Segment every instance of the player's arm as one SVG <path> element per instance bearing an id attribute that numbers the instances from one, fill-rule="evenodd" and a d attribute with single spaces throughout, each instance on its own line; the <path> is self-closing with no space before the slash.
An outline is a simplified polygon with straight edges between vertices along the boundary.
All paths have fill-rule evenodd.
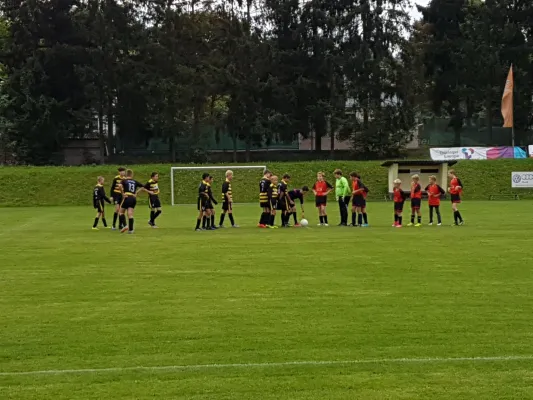
<path id="1" fill-rule="evenodd" d="M 326 181 L 327 190 L 325 194 L 326 197 L 331 191 L 332 191 L 333 187 L 330 183 Z"/>
<path id="2" fill-rule="evenodd" d="M 106 195 L 104 187 L 103 186 L 99 188 L 99 198 L 104 200 L 109 204 L 111 204 L 111 200 Z"/>
<path id="3" fill-rule="evenodd" d="M 210 187 L 208 190 L 208 197 L 213 203 L 213 204 L 217 205 L 218 203 L 214 197 L 212 193 L 212 191 Z"/>
<path id="4" fill-rule="evenodd" d="M 458 177 L 457 179 L 457 183 L 456 190 L 461 190 L 463 186 L 461 181 Z"/>
<path id="5" fill-rule="evenodd" d="M 360 180 L 359 183 L 359 189 L 358 189 L 354 191 L 353 192 L 354 196 L 356 194 L 360 194 L 364 192 L 365 191 L 365 187 L 363 183 Z"/>
<path id="6" fill-rule="evenodd" d="M 146 192 L 151 195 L 155 194 L 154 193 L 154 192 L 149 190 L 142 185 L 143 184 L 137 181 L 136 180 L 136 184 L 138 188 L 138 189 L 135 194 L 136 195 L 140 192 Z"/>
<path id="7" fill-rule="evenodd" d="M 444 195 L 446 193 L 445 191 L 441 186 L 437 185 L 437 187 L 439 190 L 440 195 Z M 438 194 L 437 196 L 439 196 Z"/>
<path id="8" fill-rule="evenodd" d="M 229 187 L 225 182 L 222 186 L 222 192 L 224 196 L 225 201 L 229 203 L 231 202 L 231 200 L 228 193 Z"/>

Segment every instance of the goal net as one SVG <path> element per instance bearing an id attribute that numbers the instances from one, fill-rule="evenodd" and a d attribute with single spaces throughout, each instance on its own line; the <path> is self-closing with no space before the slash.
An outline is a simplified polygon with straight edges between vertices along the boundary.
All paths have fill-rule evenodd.
<path id="1" fill-rule="evenodd" d="M 233 200 L 237 203 L 245 203 L 258 201 L 258 184 L 267 166 L 245 166 L 239 165 L 233 166 L 229 165 L 223 166 L 219 165 L 217 166 L 173 167 L 171 167 L 171 205 L 177 205 L 196 204 L 198 193 L 198 187 L 201 182 L 203 173 L 208 173 L 213 176 L 214 180 L 212 187 L 214 197 L 220 204 L 221 200 L 221 189 L 222 185 L 225 180 L 225 174 L 227 170 L 233 171 L 234 177 L 232 183 Z"/>

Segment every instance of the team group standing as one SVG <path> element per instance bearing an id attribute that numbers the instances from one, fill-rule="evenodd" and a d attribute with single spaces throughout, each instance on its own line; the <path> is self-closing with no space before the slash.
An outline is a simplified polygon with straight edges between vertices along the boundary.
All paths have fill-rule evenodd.
<path id="1" fill-rule="evenodd" d="M 99 221 L 102 220 L 103 226 L 108 227 L 105 215 L 104 202 L 115 205 L 111 229 L 116 230 L 118 220 L 118 229 L 122 232 L 134 233 L 134 215 L 137 194 L 142 191 L 148 193 L 150 212 L 148 223 L 152 228 L 157 228 L 156 220 L 162 212 L 158 182 L 159 176 L 158 172 L 153 172 L 149 181 L 145 185 L 133 178 L 133 171 L 121 167 L 112 182 L 111 189 L 111 199 L 107 197 L 104 187 L 104 178 L 99 176 L 93 192 L 93 206 L 97 212 L 92 229 L 97 230 Z M 351 185 L 338 168 L 333 172 L 336 180 L 334 187 L 325 179 L 325 172 L 317 172 L 317 180 L 312 188 L 319 217 L 319 226 L 328 226 L 327 197 L 334 190 L 340 213 L 340 226 L 369 227 L 366 203 L 369 188 L 362 182 L 360 173 L 354 172 L 349 174 Z M 291 178 L 289 174 L 284 174 L 281 179 L 266 169 L 259 185 L 259 201 L 262 212 L 258 224 L 259 228 L 277 229 L 276 217 L 279 213 L 282 228 L 300 225 L 298 221 L 296 203 L 300 203 L 301 219 L 305 219 L 304 210 L 304 198 L 310 191 L 306 185 L 299 189 L 288 189 Z M 222 208 L 218 225 L 215 220 L 215 207 L 218 203 L 212 192 L 213 176 L 205 172 L 198 187 L 196 231 L 213 230 L 225 227 L 224 223 L 227 215 L 232 228 L 238 228 L 233 215 L 233 200 L 232 189 L 233 171 L 227 170 L 221 189 Z M 410 197 L 411 217 L 407 226 L 420 227 L 422 223 L 421 204 L 423 194 L 419 176 L 414 174 L 411 178 L 411 189 L 407 193 L 401 188 L 402 182 L 399 178 L 394 181 L 393 193 L 394 213 L 393 227 L 403 227 L 403 210 L 406 200 Z M 427 194 L 429 210 L 429 226 L 434 224 L 434 213 L 437 218 L 436 224 L 441 226 L 440 200 L 446 192 L 438 183 L 436 176 L 430 176 L 428 185 L 424 189 Z M 458 207 L 461 202 L 462 183 L 453 170 L 449 170 L 450 184 L 447 191 L 450 195 L 455 225 L 463 225 L 464 221 Z M 348 224 L 348 213 L 351 205 L 351 225 Z M 295 223 L 291 225 L 291 215 Z"/>

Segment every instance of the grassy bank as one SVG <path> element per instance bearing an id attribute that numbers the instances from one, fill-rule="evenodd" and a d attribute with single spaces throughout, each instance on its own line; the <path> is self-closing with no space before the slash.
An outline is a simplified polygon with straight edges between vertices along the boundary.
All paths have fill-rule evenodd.
<path id="1" fill-rule="evenodd" d="M 0 167 L 0 178 L 4 185 L 4 190 L 0 192 L 0 206 L 30 206 L 89 205 L 91 201 L 92 189 L 99 174 L 106 178 L 106 190 L 109 191 L 109 185 L 116 172 L 117 166 L 113 165 L 99 166 L 67 167 Z M 533 159 L 517 160 L 461 161 L 455 167 L 465 184 L 465 199 L 487 199 L 489 194 L 517 194 L 533 196 L 533 190 L 512 190 L 510 181 L 512 171 L 524 171 L 533 170 Z M 336 168 L 341 168 L 347 174 L 354 169 L 362 174 L 364 183 L 371 189 L 370 199 L 382 199 L 387 191 L 387 170 L 381 166 L 381 161 L 360 162 L 356 161 L 351 162 L 317 161 L 316 162 L 276 163 L 267 163 L 268 168 L 280 176 L 287 172 L 292 175 L 291 187 L 298 187 L 304 185 L 312 186 L 317 171 L 326 171 L 328 180 L 334 182 L 332 171 Z M 235 202 L 255 202 L 257 198 L 257 187 L 261 174 L 260 170 L 237 170 L 233 187 Z M 138 165 L 130 166 L 135 172 L 135 178 L 144 183 L 148 180 L 152 171 L 160 172 L 160 183 L 163 203 L 170 204 L 170 164 Z M 194 203 L 196 198 L 196 189 L 202 171 L 179 172 L 175 190 L 177 203 Z M 213 172 L 215 177 L 215 190 L 218 194 L 224 170 L 208 171 Z M 140 203 L 145 202 L 145 196 L 140 196 Z"/>

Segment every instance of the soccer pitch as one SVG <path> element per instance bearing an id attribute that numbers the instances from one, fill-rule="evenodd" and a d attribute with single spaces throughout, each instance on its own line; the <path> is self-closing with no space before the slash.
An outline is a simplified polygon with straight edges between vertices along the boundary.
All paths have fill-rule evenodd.
<path id="1" fill-rule="evenodd" d="M 255 228 L 261 211 L 257 205 L 236 205 L 233 212 L 241 228 L 194 233 L 195 207 L 166 207 L 158 220 L 159 230 L 147 227 L 148 208 L 142 205 L 136 208 L 136 234 L 128 235 L 106 230 L 90 231 L 94 213 L 91 207 L 0 208 L 0 399 L 463 399 L 533 399 L 533 311 L 531 245 L 532 202 L 466 202 L 460 206 L 467 225 L 453 228 L 449 202 L 442 202 L 443 226 L 393 229 L 392 203 L 368 203 L 370 228 L 339 228 L 337 204 L 329 204 L 330 228 L 319 228 L 313 204 L 306 204 L 310 228 L 263 230 Z M 423 204 L 424 225 L 428 224 L 426 202 Z M 109 223 L 112 219 L 111 207 L 107 207 Z"/>

